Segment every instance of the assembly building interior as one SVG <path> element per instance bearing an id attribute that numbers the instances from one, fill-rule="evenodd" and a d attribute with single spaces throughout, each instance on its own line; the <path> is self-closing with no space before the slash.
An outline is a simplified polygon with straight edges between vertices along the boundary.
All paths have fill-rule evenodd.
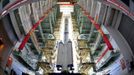
<path id="1" fill-rule="evenodd" d="M 134 75 L 134 0 L 0 0 L 0 75 Z"/>

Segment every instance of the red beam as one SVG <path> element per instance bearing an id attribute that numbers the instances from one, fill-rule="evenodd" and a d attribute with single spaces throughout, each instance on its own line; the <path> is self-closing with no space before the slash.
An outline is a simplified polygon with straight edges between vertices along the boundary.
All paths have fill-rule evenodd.
<path id="1" fill-rule="evenodd" d="M 108 47 L 102 54 L 99 58 L 96 63 L 98 63 L 105 55 L 109 50 Z"/>
<path id="2" fill-rule="evenodd" d="M 36 22 L 33 26 L 24 38 L 18 49 L 21 50 L 22 50 L 29 39 L 31 34 L 40 24 L 46 17 L 48 15 L 44 15 L 43 18 L 42 16 L 38 22 L 37 20 L 37 24 Z M 44 14 L 48 14 L 52 8 L 48 9 L 46 13 Z"/>
<path id="3" fill-rule="evenodd" d="M 107 48 L 102 54 L 99 58 L 96 63 L 98 63 L 105 55 L 108 51 L 109 50 L 113 50 L 113 48 L 107 36 L 106 37 L 106 33 L 105 35 L 104 33 L 100 26 L 102 25 L 100 25 L 95 21 L 93 17 L 91 17 L 87 11 L 81 6 L 80 6 L 84 12 L 84 13 L 92 23 L 101 35 L 103 39 L 107 46 Z"/>

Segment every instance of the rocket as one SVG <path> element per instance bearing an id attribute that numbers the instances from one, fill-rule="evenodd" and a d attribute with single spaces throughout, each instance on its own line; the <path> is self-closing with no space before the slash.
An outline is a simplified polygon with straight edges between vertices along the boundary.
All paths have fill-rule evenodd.
<path id="1" fill-rule="evenodd" d="M 69 35 L 69 27 L 68 22 L 69 22 L 67 17 L 66 16 L 65 21 L 64 36 L 64 42 L 60 41 L 62 42 L 59 42 L 58 48 L 57 63 L 56 68 L 57 66 L 57 70 L 62 71 L 72 71 L 73 69 L 73 53 L 72 49 L 73 51 L 72 46 L 72 41 L 68 39 L 70 38 L 68 37 Z"/>

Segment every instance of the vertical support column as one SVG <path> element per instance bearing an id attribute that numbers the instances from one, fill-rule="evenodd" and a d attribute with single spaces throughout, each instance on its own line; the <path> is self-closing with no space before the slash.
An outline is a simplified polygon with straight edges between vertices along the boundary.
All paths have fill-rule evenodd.
<path id="1" fill-rule="evenodd" d="M 45 43 L 45 38 L 43 34 L 42 26 L 40 25 L 39 24 L 39 28 L 41 35 L 42 38 L 44 43 Z"/>
<path id="2" fill-rule="evenodd" d="M 54 17 L 55 9 L 52 13 L 52 18 L 51 16 L 53 24 L 55 25 L 55 19 L 54 21 L 55 15 Z"/>
<path id="3" fill-rule="evenodd" d="M 51 33 L 53 33 L 53 27 L 51 17 L 51 13 L 49 16 L 49 20 Z"/>
<path id="4" fill-rule="evenodd" d="M 53 20 L 54 18 L 54 23 L 56 23 L 56 19 L 58 14 L 57 13 L 58 9 L 57 11 L 58 8 L 54 8 L 54 15 L 52 16 L 54 16 Z"/>
<path id="5" fill-rule="evenodd" d="M 80 35 L 82 32 L 83 26 L 84 18 L 82 14 L 82 17 L 79 19 L 81 19 L 80 28 Z"/>
<path id="6" fill-rule="evenodd" d="M 78 22 L 78 26 L 80 24 L 81 16 L 81 15 L 80 10 L 77 10 L 77 11 L 80 15 L 78 15 L 78 21 L 77 19 Z"/>

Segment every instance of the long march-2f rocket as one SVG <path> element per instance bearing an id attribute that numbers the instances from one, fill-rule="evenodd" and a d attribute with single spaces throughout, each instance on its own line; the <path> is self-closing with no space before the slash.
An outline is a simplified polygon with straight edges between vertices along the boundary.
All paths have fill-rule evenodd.
<path id="1" fill-rule="evenodd" d="M 71 39 L 70 41 L 68 35 L 69 37 L 69 20 L 67 16 L 65 19 L 64 37 L 64 42 L 59 42 L 58 48 L 57 63 L 56 68 L 57 66 L 57 70 L 63 71 L 67 70 L 68 71 L 73 70 L 73 50 L 72 52 L 73 48 L 72 50 L 72 44 Z"/>

